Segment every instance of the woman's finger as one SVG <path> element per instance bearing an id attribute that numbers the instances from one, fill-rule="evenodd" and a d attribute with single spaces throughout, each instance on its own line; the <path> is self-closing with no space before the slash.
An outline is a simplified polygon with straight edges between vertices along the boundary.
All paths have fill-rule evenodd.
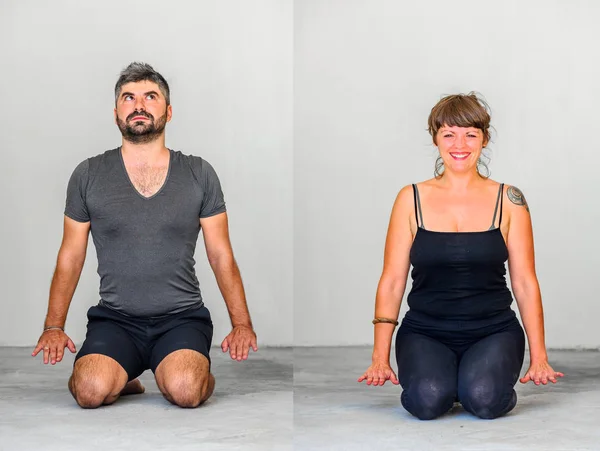
<path id="1" fill-rule="evenodd" d="M 387 371 L 386 370 L 385 378 L 385 382 L 386 382 L 392 378 L 390 377 L 392 372 L 391 371 L 391 370 Z"/>

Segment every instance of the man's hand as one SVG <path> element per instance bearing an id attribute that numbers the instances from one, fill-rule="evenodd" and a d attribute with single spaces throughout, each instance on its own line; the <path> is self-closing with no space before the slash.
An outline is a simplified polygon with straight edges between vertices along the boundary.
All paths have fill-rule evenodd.
<path id="1" fill-rule="evenodd" d="M 226 336 L 221 345 L 222 351 L 226 353 L 229 349 L 231 359 L 239 361 L 248 359 L 249 349 L 251 347 L 255 353 L 258 349 L 256 335 L 251 327 L 245 326 L 235 326 L 227 337 Z"/>
<path id="2" fill-rule="evenodd" d="M 38 343 L 32 353 L 34 357 L 43 349 L 43 358 L 44 364 L 48 364 L 49 362 L 53 365 L 62 360 L 66 346 L 72 353 L 76 353 L 76 349 L 74 344 L 64 331 L 57 329 L 49 329 L 51 330 L 44 331 L 39 339 Z"/>

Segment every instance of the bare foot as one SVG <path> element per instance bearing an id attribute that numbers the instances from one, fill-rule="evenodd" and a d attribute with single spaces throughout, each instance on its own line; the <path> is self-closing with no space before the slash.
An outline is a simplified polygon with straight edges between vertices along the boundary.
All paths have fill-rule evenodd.
<path id="1" fill-rule="evenodd" d="M 215 386 L 215 379 L 211 372 L 209 374 L 207 384 L 207 389 L 203 398 L 200 403 L 201 406 L 213 393 Z"/>
<path id="2" fill-rule="evenodd" d="M 123 389 L 120 394 L 121 396 L 133 394 L 140 394 L 145 392 L 145 388 L 144 387 L 139 380 L 140 379 L 136 379 L 129 381 Z"/>

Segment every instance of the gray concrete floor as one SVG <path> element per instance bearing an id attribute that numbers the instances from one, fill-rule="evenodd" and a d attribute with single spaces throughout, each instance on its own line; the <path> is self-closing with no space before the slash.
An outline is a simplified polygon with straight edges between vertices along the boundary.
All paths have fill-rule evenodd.
<path id="1" fill-rule="evenodd" d="M 294 445 L 297 450 L 412 450 L 503 450 L 549 451 L 554 450 L 600 450 L 600 352 L 555 351 L 548 354 L 554 369 L 565 373 L 565 377 L 556 385 L 544 386 L 517 383 L 518 403 L 515 409 L 505 417 L 493 420 L 482 420 L 470 415 L 458 405 L 447 414 L 434 421 L 421 421 L 413 417 L 402 408 L 399 399 L 402 388 L 387 383 L 382 387 L 371 387 L 355 382 L 370 364 L 371 347 L 349 348 L 294 348 Z"/>
<path id="2" fill-rule="evenodd" d="M 208 450 L 412 450 L 526 450 L 530 451 L 573 450 L 600 450 L 600 352 L 555 351 L 550 353 L 551 364 L 567 376 L 556 385 L 543 387 L 517 384 L 518 406 L 508 416 L 494 420 L 480 420 L 465 412 L 458 406 L 440 419 L 424 422 L 411 417 L 399 404 L 400 387 L 387 384 L 383 387 L 368 387 L 355 381 L 370 363 L 371 347 L 344 347 L 340 348 L 301 348 L 292 349 L 263 348 L 244 363 L 233 362 L 217 349 L 212 349 L 213 369 L 217 382 L 215 393 L 205 406 L 195 409 L 182 409 L 172 406 L 161 397 L 150 371 L 140 377 L 147 390 L 146 394 L 123 397 L 113 405 L 93 410 L 79 409 L 65 387 L 73 360 L 72 354 L 57 366 L 44 366 L 39 358 L 30 358 L 30 348 L 0 348 L 0 451 L 55 450 Z"/>
<path id="3" fill-rule="evenodd" d="M 31 348 L 0 348 L 0 451 L 54 450 L 75 451 L 100 450 L 195 450 L 292 450 L 293 421 L 292 368 L 292 348 L 262 348 L 245 362 L 233 362 L 216 347 L 211 353 L 216 384 L 215 392 L 206 404 L 196 409 L 183 409 L 170 405 L 160 394 L 150 371 L 146 371 L 140 378 L 146 388 L 145 394 L 122 397 L 115 404 L 92 410 L 82 409 L 77 406 L 67 389 L 66 384 L 72 367 L 73 357 L 70 353 L 62 362 L 54 366 L 43 365 L 40 356 L 31 358 Z"/>

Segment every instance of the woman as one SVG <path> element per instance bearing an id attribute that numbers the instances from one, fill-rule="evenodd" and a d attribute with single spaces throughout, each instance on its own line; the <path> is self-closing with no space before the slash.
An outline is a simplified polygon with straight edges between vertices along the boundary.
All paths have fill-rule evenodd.
<path id="1" fill-rule="evenodd" d="M 508 260 L 512 287 L 526 332 L 530 351 L 530 367 L 520 382 L 532 381 L 537 385 L 555 381 L 564 374 L 553 370 L 548 361 L 544 340 L 543 312 L 539 287 L 535 272 L 533 238 L 529 208 L 521 191 L 513 186 L 506 186 L 488 178 L 485 164 L 481 160 L 483 150 L 490 140 L 490 118 L 485 103 L 472 94 L 447 96 L 434 106 L 428 119 L 429 131 L 439 151 L 434 178 L 402 189 L 396 199 L 391 216 L 386 242 L 383 272 L 378 286 L 375 310 L 375 338 L 371 367 L 358 379 L 370 385 L 383 385 L 388 380 L 403 387 L 401 403 L 411 414 L 423 420 L 436 418 L 451 409 L 455 401 L 460 401 L 464 409 L 481 418 L 491 419 L 504 415 L 515 407 L 517 398 L 514 388 L 523 364 L 525 337 L 515 313 L 510 307 L 512 296 L 506 284 L 504 261 Z M 411 263 L 413 284 L 407 299 L 409 307 L 396 336 L 397 378 L 389 364 L 391 342 Z"/>

